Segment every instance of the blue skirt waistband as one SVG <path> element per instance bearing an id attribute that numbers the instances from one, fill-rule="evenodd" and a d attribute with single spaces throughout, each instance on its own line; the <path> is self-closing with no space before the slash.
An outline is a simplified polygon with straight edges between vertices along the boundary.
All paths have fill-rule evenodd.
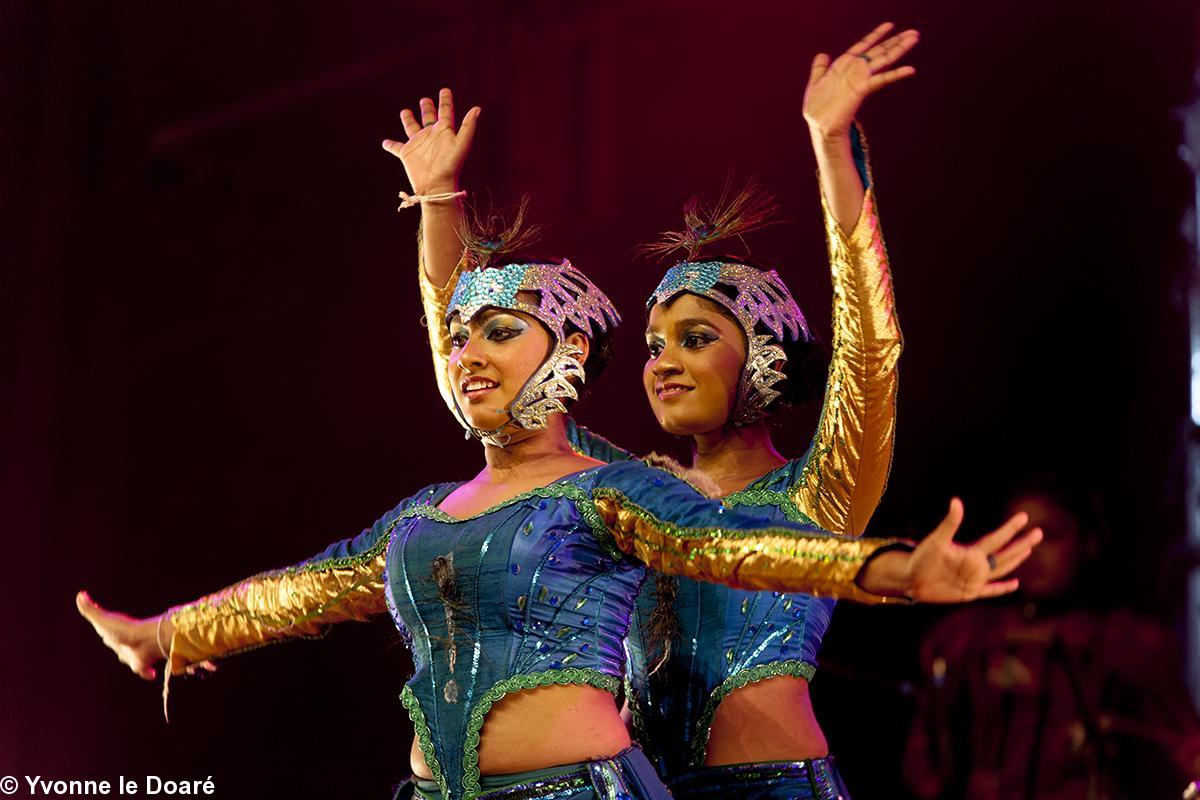
<path id="1" fill-rule="evenodd" d="M 519 773 L 480 776 L 481 792 L 475 800 L 607 800 L 616 796 L 633 800 L 671 800 L 671 796 L 640 748 L 634 745 L 609 758 Z M 408 784 L 409 796 L 422 800 L 443 800 L 436 782 L 415 779 Z M 397 797 L 405 797 L 403 788 Z"/>
<path id="2" fill-rule="evenodd" d="M 833 757 L 789 762 L 770 762 L 728 765 L 693 770 L 669 782 L 670 791 L 676 800 L 721 800 L 732 797 L 742 800 L 850 800 L 850 796 L 838 772 Z"/>

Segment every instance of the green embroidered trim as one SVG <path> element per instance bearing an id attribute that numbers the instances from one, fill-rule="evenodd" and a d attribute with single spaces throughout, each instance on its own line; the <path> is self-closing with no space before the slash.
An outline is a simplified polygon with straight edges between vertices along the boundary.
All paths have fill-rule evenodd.
<path id="1" fill-rule="evenodd" d="M 428 766 L 441 791 L 443 797 L 449 797 L 448 785 L 441 766 L 437 758 L 432 740 L 432 736 L 425 717 L 418 700 L 410 687 L 406 684 L 400 696 L 401 703 L 408 713 L 418 739 L 418 743 Z"/>
<path id="2" fill-rule="evenodd" d="M 340 557 L 333 557 L 321 561 L 306 563 L 285 568 L 281 572 L 286 575 L 292 575 L 325 570 L 352 567 L 373 559 L 382 553 L 387 547 L 389 535 L 399 521 L 397 516 L 380 534 L 375 542 L 367 549 L 358 554 Z"/>
<path id="3" fill-rule="evenodd" d="M 455 517 L 450 515 L 433 505 L 424 505 L 414 506 L 404 510 L 398 516 L 398 520 L 418 516 L 445 523 L 460 523 L 477 519 L 507 507 L 532 498 L 561 498 L 566 497 L 577 502 L 588 497 L 586 492 L 573 482 L 589 471 L 601 467 L 593 467 L 572 474 L 542 487 L 537 487 L 496 504 L 468 517 Z"/>
<path id="4" fill-rule="evenodd" d="M 626 557 L 616 545 L 615 540 L 592 503 L 589 493 L 572 481 L 581 476 L 582 472 L 571 475 L 557 482 L 525 492 L 469 517 L 461 518 L 453 517 L 431 504 L 414 506 L 402 511 L 397 520 L 415 517 L 420 517 L 451 524 L 470 521 L 511 505 L 533 498 L 568 499 L 572 501 L 602 547 L 616 561 Z"/>
<path id="5" fill-rule="evenodd" d="M 650 527 L 668 536 L 681 539 L 704 539 L 736 541 L 740 539 L 754 539 L 769 536 L 787 537 L 795 541 L 795 548 L 770 548 L 763 551 L 820 561 L 836 561 L 862 562 L 872 540 L 849 538 L 821 531 L 801 532 L 789 528 L 771 527 L 744 529 L 713 527 L 682 527 L 663 521 L 631 500 L 619 490 L 609 487 L 600 487 L 593 490 L 593 498 L 608 498 L 616 501 L 625 509 L 642 518 Z M 799 549 L 804 541 L 842 540 L 852 552 L 848 553 L 838 552 L 828 554 L 807 552 Z M 729 554 L 742 552 L 740 547 L 710 547 L 694 550 L 673 549 L 672 554 L 690 557 L 702 554 Z M 882 546 L 891 540 L 876 540 Z"/>
<path id="6" fill-rule="evenodd" d="M 410 508 L 401 513 L 404 518 L 421 517 L 441 522 L 445 522 L 452 523 L 462 521 L 447 514 L 435 506 L 429 505 L 423 505 Z"/>
<path id="7" fill-rule="evenodd" d="M 326 602 L 299 615 L 283 619 L 251 613 L 249 609 L 235 607 L 231 604 L 232 596 L 226 598 L 221 602 L 212 602 L 206 599 L 199 600 L 174 609 L 171 613 L 181 609 L 198 609 L 211 610 L 261 623 L 284 630 L 317 617 L 336 606 L 345 598 L 372 580 L 375 576 L 371 575 L 350 585 Z M 352 556 L 333 558 L 311 564 L 294 566 L 260 573 L 234 585 L 239 586 L 261 580 L 299 576 L 307 573 L 332 569 L 352 567 L 378 558 L 386 548 L 389 534 L 396 524 L 394 521 L 371 547 L 359 554 Z M 273 642 L 262 642 L 227 652 L 223 657 L 239 654 L 264 646 Z M 324 634 L 315 636 L 297 635 L 289 638 L 322 638 Z"/>
<path id="8" fill-rule="evenodd" d="M 832 445 L 818 445 L 815 441 L 795 483 L 789 488 L 788 493 L 794 504 L 800 510 L 800 505 L 795 498 L 808 483 L 811 476 L 815 478 L 814 496 L 818 498 L 823 494 L 825 474 L 820 465 L 823 458 L 834 450 Z M 828 409 L 828 400 L 818 423 L 819 432 Z M 815 507 L 802 509 L 802 513 L 812 516 L 816 511 Z"/>
<path id="9" fill-rule="evenodd" d="M 463 758 L 463 780 L 464 800 L 468 800 L 481 794 L 478 750 L 481 730 L 486 715 L 495 703 L 511 692 L 551 685 L 587 685 L 602 689 L 616 695 L 621 685 L 620 678 L 587 668 L 567 668 L 530 674 L 519 674 L 494 684 L 480 699 L 477 705 L 472 708 L 467 724 Z M 430 764 L 435 776 L 441 774 Z"/>
<path id="10" fill-rule="evenodd" d="M 742 670 L 724 680 L 711 694 L 700 717 L 698 718 L 691 745 L 690 766 L 695 767 L 703 766 L 713 719 L 720 703 L 732 692 L 749 684 L 769 678 L 783 675 L 804 678 L 811 681 L 816 671 L 815 665 L 798 659 L 772 662 Z"/>
<path id="11" fill-rule="evenodd" d="M 609 556 L 615 561 L 622 561 L 626 556 L 617 545 L 615 537 L 604 522 L 589 496 L 585 494 L 574 500 L 577 508 L 591 529 L 596 540 Z"/>
<path id="12" fill-rule="evenodd" d="M 640 745 L 643 751 L 654 765 L 658 767 L 663 763 L 664 759 L 661 748 L 657 742 L 651 740 L 647 729 L 645 716 L 642 710 L 643 701 L 633 686 L 628 673 L 623 680 L 626 704 L 630 712 L 630 728 L 634 741 Z"/>
<path id="13" fill-rule="evenodd" d="M 782 511 L 788 520 L 817 527 L 816 523 L 801 511 L 789 494 L 781 491 L 749 487 L 723 497 L 723 502 L 727 507 L 742 506 L 760 506 L 767 505 L 775 507 Z"/>

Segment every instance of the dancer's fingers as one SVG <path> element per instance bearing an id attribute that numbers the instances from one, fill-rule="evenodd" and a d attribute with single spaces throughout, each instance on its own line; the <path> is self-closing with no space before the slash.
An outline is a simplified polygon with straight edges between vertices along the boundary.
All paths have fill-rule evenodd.
<path id="1" fill-rule="evenodd" d="M 812 84 L 825 74 L 829 67 L 831 60 L 830 56 L 825 53 L 818 53 L 814 58 L 811 66 L 809 83 Z"/>
<path id="2" fill-rule="evenodd" d="M 482 110 L 479 106 L 474 106 L 464 116 L 463 120 L 458 132 L 456 141 L 459 147 L 464 147 L 469 148 L 476 130 L 476 124 Z"/>
<path id="3" fill-rule="evenodd" d="M 1002 525 L 994 531 L 980 538 L 974 546 L 978 547 L 988 554 L 993 554 L 1015 537 L 1025 526 L 1028 522 L 1028 515 L 1024 512 L 1019 512 L 1011 517 Z"/>
<path id="4" fill-rule="evenodd" d="M 427 127 L 433 125 L 437 122 L 437 114 L 435 104 L 431 98 L 425 97 L 420 100 L 421 121 L 423 126 Z"/>
<path id="5" fill-rule="evenodd" d="M 979 593 L 978 599 L 995 597 L 1011 593 L 1015 591 L 1019 588 L 1019 580 L 1014 578 L 1009 580 L 1001 581 L 996 581 L 986 584 Z"/>
<path id="6" fill-rule="evenodd" d="M 907 65 L 887 72 L 872 75 L 869 84 L 869 90 L 872 92 L 879 90 L 885 86 L 916 74 L 916 69 L 911 66 Z"/>
<path id="7" fill-rule="evenodd" d="M 77 609 L 82 616 L 90 622 L 94 622 L 100 612 L 99 607 L 95 605 L 86 591 L 80 590 L 75 597 Z"/>
<path id="8" fill-rule="evenodd" d="M 452 129 L 455 123 L 453 99 L 451 90 L 448 88 L 443 88 L 439 91 L 438 112 L 437 117 L 438 121 L 447 121 Z"/>
<path id="9" fill-rule="evenodd" d="M 914 47 L 919 42 L 919 33 L 912 28 L 885 40 L 868 50 L 866 54 L 870 59 L 870 65 L 873 70 L 879 70 L 893 63 Z"/>
<path id="10" fill-rule="evenodd" d="M 421 130 L 421 126 L 410 109 L 406 108 L 400 112 L 400 117 L 405 130 L 405 134 L 410 138 Z"/>
<path id="11" fill-rule="evenodd" d="M 962 522 L 964 511 L 962 501 L 956 497 L 951 499 L 947 515 L 929 535 L 926 539 L 933 539 L 942 543 L 950 543 Z"/>
<path id="12" fill-rule="evenodd" d="M 991 570 L 991 578 L 994 579 L 1002 577 L 1010 573 L 1026 560 L 1032 552 L 1035 546 L 1042 540 L 1043 534 L 1041 528 L 1035 528 L 1009 544 L 993 555 L 994 565 Z"/>
<path id="13" fill-rule="evenodd" d="M 890 22 L 884 22 L 870 32 L 848 49 L 848 53 L 854 55 L 859 56 L 864 54 L 890 31 L 895 26 Z"/>

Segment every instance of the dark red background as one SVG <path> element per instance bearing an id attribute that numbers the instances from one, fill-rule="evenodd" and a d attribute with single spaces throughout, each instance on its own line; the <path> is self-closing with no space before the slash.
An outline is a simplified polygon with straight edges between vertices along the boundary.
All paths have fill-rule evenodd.
<path id="1" fill-rule="evenodd" d="M 261 569 L 297 560 L 362 527 L 421 484 L 470 475 L 481 459 L 443 409 L 429 371 L 414 282 L 415 212 L 393 212 L 404 172 L 378 141 L 401 134 L 397 111 L 444 85 L 485 110 L 465 184 L 506 204 L 529 191 L 535 217 L 554 224 L 546 249 L 568 255 L 610 291 L 626 315 L 614 366 L 578 414 L 584 422 L 639 450 L 680 448 L 656 429 L 639 389 L 641 304 L 659 268 L 630 258 L 631 247 L 674 223 L 688 193 L 718 190 L 728 170 L 757 177 L 778 194 L 792 223 L 753 236 L 755 258 L 778 265 L 818 330 L 828 330 L 830 296 L 812 159 L 799 105 L 813 52 L 842 49 L 883 18 L 922 30 L 915 77 L 869 100 L 865 113 L 905 339 L 894 477 L 872 529 L 921 532 L 939 517 L 951 492 L 964 495 L 973 531 L 996 522 L 1006 486 L 1030 470 L 1052 469 L 1083 478 L 1104 493 L 1112 526 L 1113 594 L 1169 618 L 1181 608 L 1181 586 L 1166 554 L 1182 532 L 1180 436 L 1186 422 L 1188 353 L 1181 299 L 1188 249 L 1179 231 L 1192 193 L 1191 176 L 1178 158 L 1176 109 L 1190 98 L 1196 28 L 1193 2 L 709 2 L 46 3 L 0 2 L 0 216 L 2 228 L 0 444 L 6 554 L 0 680 L 0 773 L 61 778 L 213 777 L 219 796 L 381 797 L 407 770 L 410 727 L 397 698 L 410 663 L 389 622 L 344 626 L 322 642 L 285 645 L 230 660 L 215 678 L 174 684 L 171 726 L 163 725 L 157 688 L 130 677 L 73 611 L 75 589 L 132 614 L 150 614 Z M 898 757 L 912 705 L 896 688 L 911 677 L 914 641 L 936 611 L 841 608 L 832 631 L 814 690 L 828 735 L 859 800 L 897 796 Z M 800 453 L 811 434 L 816 411 L 795 417 L 778 437 L 787 453 Z"/>

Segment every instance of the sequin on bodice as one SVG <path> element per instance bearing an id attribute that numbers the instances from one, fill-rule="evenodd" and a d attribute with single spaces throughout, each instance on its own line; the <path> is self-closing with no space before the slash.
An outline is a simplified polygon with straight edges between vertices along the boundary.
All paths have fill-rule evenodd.
<path id="1" fill-rule="evenodd" d="M 428 763 L 447 796 L 457 796 L 460 785 L 468 796 L 478 784 L 478 749 L 480 729 L 491 706 L 511 691 L 553 684 L 585 684 L 617 692 L 623 667 L 622 640 L 628 631 L 634 599 L 647 571 L 641 563 L 605 549 L 581 511 L 596 470 L 589 470 L 470 518 L 457 521 L 435 508 L 459 484 L 445 484 L 428 490 L 429 502 L 402 511 L 391 534 L 386 563 L 386 591 L 389 609 L 397 624 L 411 633 L 415 670 L 402 695 Z M 451 600 L 430 573 L 436 559 L 442 571 L 452 561 L 454 586 Z"/>

